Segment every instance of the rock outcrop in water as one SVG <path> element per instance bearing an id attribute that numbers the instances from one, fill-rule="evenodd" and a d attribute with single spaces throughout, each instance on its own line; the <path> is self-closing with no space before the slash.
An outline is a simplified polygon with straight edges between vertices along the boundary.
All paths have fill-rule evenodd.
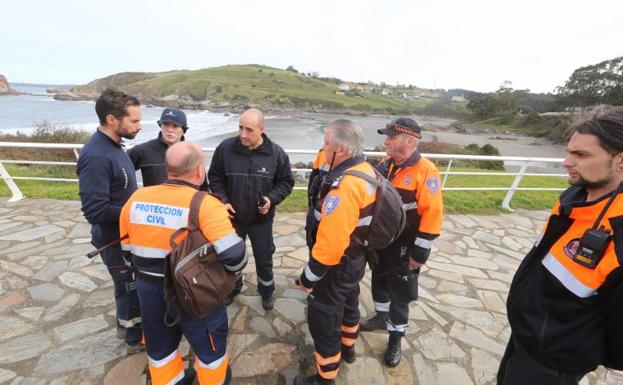
<path id="1" fill-rule="evenodd" d="M 0 74 L 0 95 L 18 95 L 17 91 L 16 91 L 10 87 L 7 80 L 5 76 Z"/>

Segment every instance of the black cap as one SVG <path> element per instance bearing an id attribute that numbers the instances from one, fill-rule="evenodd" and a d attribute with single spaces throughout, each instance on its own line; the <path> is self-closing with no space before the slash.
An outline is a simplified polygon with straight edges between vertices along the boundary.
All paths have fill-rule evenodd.
<path id="1" fill-rule="evenodd" d="M 178 109 L 170 108 L 165 108 L 162 113 L 159 121 L 157 122 L 159 126 L 164 123 L 168 122 L 176 125 L 182 127 L 185 134 L 188 128 L 187 123 L 187 119 L 185 114 L 182 110 Z"/>
<path id="2" fill-rule="evenodd" d="M 416 137 L 416 138 L 421 139 L 421 129 L 417 122 L 410 118 L 399 118 L 389 122 L 386 126 L 386 128 L 377 130 L 377 133 L 390 136 L 395 136 L 400 134 L 404 134 Z"/>

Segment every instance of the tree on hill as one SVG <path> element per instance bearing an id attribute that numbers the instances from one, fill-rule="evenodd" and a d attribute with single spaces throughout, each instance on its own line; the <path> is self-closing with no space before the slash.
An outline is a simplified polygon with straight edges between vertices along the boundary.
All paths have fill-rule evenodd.
<path id="1" fill-rule="evenodd" d="M 286 70 L 289 71 L 296 73 L 298 73 L 298 71 L 291 65 L 287 67 Z"/>
<path id="2" fill-rule="evenodd" d="M 509 81 L 505 81 L 495 93 L 482 94 L 473 98 L 467 105 L 467 108 L 472 111 L 476 117 L 485 118 L 485 119 L 508 114 L 514 114 L 517 112 L 518 108 L 516 92 L 512 87 L 512 83 Z"/>
<path id="3" fill-rule="evenodd" d="M 610 60 L 603 61 L 599 63 L 578 68 L 574 71 L 566 82 L 564 86 L 559 87 L 555 90 L 564 105 L 577 107 L 584 107 L 599 104 L 623 105 L 623 55 Z"/>

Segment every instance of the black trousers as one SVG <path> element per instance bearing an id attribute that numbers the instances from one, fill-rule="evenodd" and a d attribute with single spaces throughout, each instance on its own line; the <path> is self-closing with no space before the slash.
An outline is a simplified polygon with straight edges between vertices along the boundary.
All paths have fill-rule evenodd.
<path id="1" fill-rule="evenodd" d="M 139 302 L 136 290 L 136 280 L 131 267 L 127 265 L 122 253 L 121 248 L 117 245 L 104 250 L 100 254 L 105 265 L 106 265 L 114 283 L 114 294 L 116 306 L 116 312 L 118 325 L 126 329 L 125 336 L 125 341 L 130 344 L 139 342 L 142 337 L 141 319 Z"/>
<path id="2" fill-rule="evenodd" d="M 534 385 L 577 385 L 584 375 L 582 374 L 575 374 L 563 373 L 545 366 L 534 358 L 511 338 L 501 361 L 497 377 L 497 385 L 523 385 L 527 384 Z"/>
<path id="3" fill-rule="evenodd" d="M 418 298 L 418 285 L 419 269 L 414 272 L 408 272 L 406 268 L 406 260 L 405 256 L 400 256 L 397 250 L 394 255 L 391 250 L 378 253 L 378 262 L 371 265 L 372 271 L 371 288 L 373 300 L 378 311 L 389 311 L 389 323 L 388 330 L 404 334 L 409 318 L 409 303 Z M 389 308 L 378 309 L 380 304 L 384 305 L 389 304 Z"/>
<path id="4" fill-rule="evenodd" d="M 345 256 L 340 264 L 332 268 L 317 284 L 312 292 L 308 297 L 308 308 L 307 313 L 309 330 L 314 342 L 318 372 L 321 377 L 327 379 L 335 378 L 339 369 L 341 345 L 352 346 L 358 336 L 360 315 L 359 308 L 359 283 L 365 271 L 365 257 L 352 258 Z"/>
<path id="5" fill-rule="evenodd" d="M 273 255 L 275 251 L 275 246 L 273 240 L 273 220 L 252 224 L 247 224 L 233 223 L 235 229 L 238 235 L 245 241 L 248 235 L 251 242 L 256 269 L 257 279 L 258 284 L 257 289 L 260 295 L 265 298 L 271 296 L 275 288 L 273 272 Z M 239 292 L 242 287 L 242 275 L 237 282 L 234 292 Z"/>

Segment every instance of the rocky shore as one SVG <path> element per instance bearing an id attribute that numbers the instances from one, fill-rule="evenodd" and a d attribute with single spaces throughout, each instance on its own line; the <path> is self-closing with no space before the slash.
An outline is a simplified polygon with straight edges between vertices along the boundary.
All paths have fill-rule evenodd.
<path id="1" fill-rule="evenodd" d="M 10 87 L 8 81 L 5 76 L 0 74 L 0 95 L 16 95 L 19 93 L 18 92 Z"/>

